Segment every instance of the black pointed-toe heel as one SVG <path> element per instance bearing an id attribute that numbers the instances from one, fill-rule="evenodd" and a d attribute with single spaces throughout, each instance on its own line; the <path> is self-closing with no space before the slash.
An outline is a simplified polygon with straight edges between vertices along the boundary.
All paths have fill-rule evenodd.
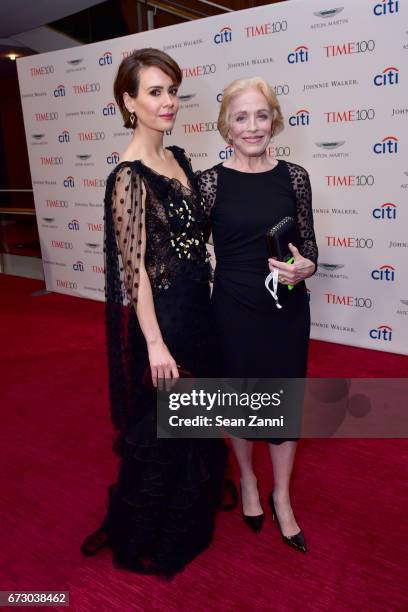
<path id="1" fill-rule="evenodd" d="M 82 554 L 86 556 L 95 556 L 103 548 L 108 545 L 108 536 L 103 529 L 99 528 L 99 529 L 92 533 L 87 536 L 83 541 L 80 548 Z"/>
<path id="2" fill-rule="evenodd" d="M 253 516 L 245 515 L 243 510 L 242 495 L 242 486 L 240 486 L 241 498 L 241 511 L 242 517 L 244 521 L 250 528 L 254 533 L 258 534 L 261 532 L 265 516 L 264 513 L 257 515 Z"/>
<path id="3" fill-rule="evenodd" d="M 305 539 L 303 532 L 301 530 L 296 534 L 292 536 L 286 536 L 283 534 L 275 508 L 272 492 L 269 496 L 268 501 L 270 507 L 272 511 L 272 517 L 276 522 L 281 535 L 284 541 L 290 546 L 304 553 L 308 552 L 307 551 Z"/>

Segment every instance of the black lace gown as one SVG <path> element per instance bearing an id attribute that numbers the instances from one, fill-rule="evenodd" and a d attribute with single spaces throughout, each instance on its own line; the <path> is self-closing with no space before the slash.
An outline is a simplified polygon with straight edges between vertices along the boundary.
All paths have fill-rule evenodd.
<path id="1" fill-rule="evenodd" d="M 228 450 L 223 439 L 156 439 L 156 395 L 141 384 L 143 373 L 149 364 L 146 344 L 135 313 L 138 287 L 142 224 L 146 222 L 146 242 L 145 265 L 151 284 L 156 315 L 164 341 L 178 364 L 200 377 L 212 376 L 213 345 L 211 337 L 209 277 L 210 269 L 203 235 L 205 215 L 191 166 L 183 151 L 176 147 L 169 147 L 189 180 L 190 188 L 186 188 L 179 181 L 162 176 L 139 161 L 120 163 L 108 178 L 105 201 L 105 242 L 107 337 L 112 422 L 118 432 L 115 448 L 121 459 L 117 483 L 111 487 L 108 509 L 102 528 L 107 532 L 115 565 L 138 572 L 172 576 L 209 545 L 212 539 L 216 509 L 220 501 Z M 144 218 L 142 207 L 142 191 L 146 194 Z M 121 304 L 126 295 L 127 307 Z"/>
<path id="2" fill-rule="evenodd" d="M 300 283 L 290 292 L 286 286 L 279 284 L 278 297 L 283 309 L 277 309 L 273 298 L 265 287 L 264 280 L 269 273 L 266 231 L 286 216 L 291 216 L 296 220 L 300 239 L 300 254 L 316 263 L 318 254 L 313 225 L 311 187 L 307 171 L 298 165 L 280 160 L 273 170 L 257 173 L 246 173 L 225 167 L 221 164 L 198 174 L 200 190 L 205 202 L 208 221 L 207 234 L 212 231 L 216 262 L 212 302 L 218 348 L 220 376 L 238 378 L 304 378 L 306 373 L 310 325 L 309 301 L 304 281 Z M 285 438 L 270 438 L 271 443 L 281 443 Z"/>

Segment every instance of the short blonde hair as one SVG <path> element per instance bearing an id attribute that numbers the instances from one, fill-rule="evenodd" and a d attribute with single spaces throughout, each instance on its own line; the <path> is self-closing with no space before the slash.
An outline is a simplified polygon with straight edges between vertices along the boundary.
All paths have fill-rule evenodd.
<path id="1" fill-rule="evenodd" d="M 265 80 L 260 77 L 251 77 L 253 78 L 238 79 L 229 84 L 224 90 L 222 101 L 220 107 L 217 125 L 219 131 L 224 140 L 228 143 L 229 118 L 229 108 L 232 98 L 243 91 L 249 88 L 257 88 L 264 96 L 273 115 L 272 124 L 272 130 L 271 137 L 281 132 L 284 128 L 284 121 L 281 109 L 276 95 L 271 86 Z"/>

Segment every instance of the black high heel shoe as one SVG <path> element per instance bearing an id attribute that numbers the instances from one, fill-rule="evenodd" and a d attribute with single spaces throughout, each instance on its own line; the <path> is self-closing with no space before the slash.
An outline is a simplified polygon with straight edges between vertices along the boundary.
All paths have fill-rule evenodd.
<path id="1" fill-rule="evenodd" d="M 100 528 L 87 536 L 83 541 L 80 548 L 82 554 L 86 556 L 95 556 L 103 548 L 108 545 L 108 535 L 104 532 L 102 528 Z"/>
<path id="2" fill-rule="evenodd" d="M 273 494 L 271 492 L 267 500 L 272 511 L 272 517 L 276 522 L 282 537 L 285 542 L 290 546 L 304 553 L 308 552 L 307 551 L 306 544 L 303 532 L 301 530 L 296 534 L 292 536 L 285 536 L 282 531 L 276 511 L 273 498 Z"/>
<path id="3" fill-rule="evenodd" d="M 263 512 L 259 515 L 251 516 L 245 515 L 243 510 L 242 493 L 242 485 L 240 485 L 241 501 L 241 511 L 242 517 L 245 523 L 249 526 L 251 530 L 257 534 L 261 532 L 265 516 Z"/>

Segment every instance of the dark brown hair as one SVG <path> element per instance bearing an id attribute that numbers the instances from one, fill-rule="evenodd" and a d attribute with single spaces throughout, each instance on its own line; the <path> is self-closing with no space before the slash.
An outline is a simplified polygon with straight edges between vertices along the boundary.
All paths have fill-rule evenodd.
<path id="1" fill-rule="evenodd" d="M 132 97 L 137 97 L 140 83 L 140 69 L 153 66 L 158 68 L 171 78 L 175 85 L 179 86 L 182 80 L 182 72 L 176 61 L 163 51 L 153 48 L 145 48 L 133 51 L 130 55 L 123 59 L 118 69 L 113 87 L 115 99 L 123 118 L 125 128 L 131 128 L 130 114 L 125 105 L 122 95 L 126 92 Z"/>

